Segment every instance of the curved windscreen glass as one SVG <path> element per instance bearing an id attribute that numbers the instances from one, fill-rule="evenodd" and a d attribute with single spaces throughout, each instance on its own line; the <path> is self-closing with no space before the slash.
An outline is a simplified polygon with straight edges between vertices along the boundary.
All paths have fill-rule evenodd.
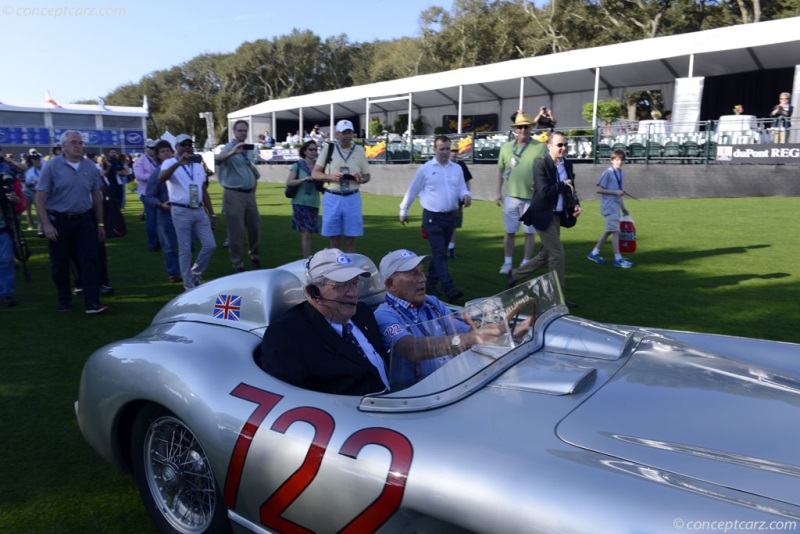
<path id="1" fill-rule="evenodd" d="M 470 301 L 462 310 L 428 321 L 407 325 L 402 332 L 394 337 L 390 361 L 390 378 L 393 393 L 413 387 L 413 394 L 425 394 L 448 389 L 475 375 L 490 364 L 533 338 L 536 330 L 536 319 L 549 309 L 564 302 L 555 275 L 549 273 L 491 297 Z"/>

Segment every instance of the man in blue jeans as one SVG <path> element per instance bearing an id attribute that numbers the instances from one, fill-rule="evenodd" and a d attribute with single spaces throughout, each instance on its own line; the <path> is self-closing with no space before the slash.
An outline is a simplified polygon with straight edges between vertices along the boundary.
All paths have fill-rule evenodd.
<path id="1" fill-rule="evenodd" d="M 156 161 L 156 166 L 149 177 L 143 201 L 150 208 L 154 214 L 159 241 L 169 282 L 173 283 L 181 281 L 177 247 L 177 238 L 174 226 L 172 221 L 171 208 L 169 204 L 169 196 L 166 184 L 159 182 L 158 177 L 160 173 L 160 163 L 173 157 L 174 153 L 169 141 L 161 140 L 156 143 L 153 150 Z"/>
<path id="2" fill-rule="evenodd" d="M 134 176 L 137 183 L 137 193 L 144 206 L 145 225 L 146 233 L 146 242 L 148 250 L 154 252 L 159 250 L 160 246 L 157 228 L 157 216 L 155 207 L 145 201 L 146 192 L 150 177 L 153 173 L 160 165 L 156 158 L 155 149 L 156 141 L 148 138 L 145 145 L 145 154 L 141 156 L 134 162 L 133 167 Z"/>
<path id="3" fill-rule="evenodd" d="M 461 167 L 450 160 L 451 140 L 445 136 L 438 136 L 434 141 L 434 157 L 419 168 L 400 205 L 400 221 L 403 226 L 408 222 L 408 210 L 418 195 L 423 208 L 422 229 L 426 234 L 431 250 L 431 260 L 427 277 L 427 293 L 435 296 L 437 292 L 437 284 L 440 284 L 448 302 L 452 303 L 464 295 L 456 288 L 447 266 L 447 257 L 448 245 L 455 229 L 455 219 L 460 204 L 469 208 L 471 201 L 471 194 L 466 185 Z"/>

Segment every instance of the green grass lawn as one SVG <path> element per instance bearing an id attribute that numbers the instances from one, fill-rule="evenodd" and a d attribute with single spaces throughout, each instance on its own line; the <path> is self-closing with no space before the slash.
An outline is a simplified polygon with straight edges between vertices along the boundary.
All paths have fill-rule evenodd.
<path id="1" fill-rule="evenodd" d="M 83 532 L 136 533 L 153 531 L 131 478 L 118 473 L 89 448 L 77 428 L 73 410 L 82 364 L 93 351 L 112 341 L 132 336 L 147 326 L 157 310 L 182 290 L 181 284 L 168 284 L 161 254 L 146 251 L 143 222 L 138 219 L 141 205 L 135 195 L 128 195 L 128 237 L 108 241 L 110 279 L 117 293 L 103 300 L 112 310 L 101 316 L 84 316 L 82 299 L 75 299 L 71 314 L 56 313 L 55 287 L 50 279 L 46 242 L 28 231 L 33 255 L 29 263 L 33 281 L 25 284 L 18 270 L 17 285 L 18 307 L 0 309 L 3 339 L 0 351 L 0 427 L 0 532 L 34 533 Z M 800 342 L 800 284 L 797 277 L 800 246 L 796 198 L 748 198 L 744 199 L 644 200 L 626 202 L 638 229 L 638 251 L 629 257 L 637 266 L 626 270 L 597 265 L 585 259 L 604 227 L 597 202 L 585 202 L 577 227 L 562 232 L 567 254 L 567 296 L 581 305 L 573 313 L 595 321 L 708 332 Z M 477 202 L 467 210 L 457 244 L 458 259 L 450 263 L 451 272 L 468 300 L 504 290 L 505 278 L 497 273 L 503 259 L 501 209 L 490 202 Z M 378 263 L 384 253 L 401 247 L 425 253 L 428 245 L 419 235 L 419 202 L 411 209 L 411 224 L 402 228 L 397 220 L 399 198 L 364 195 L 366 235 L 358 240 L 357 249 Z M 291 231 L 289 201 L 283 197 L 283 185 L 263 184 L 258 188 L 262 222 L 262 263 L 266 269 L 300 258 L 299 234 Z M 204 279 L 208 280 L 232 273 L 226 250 L 219 246 Z M 211 196 L 218 211 L 222 192 L 214 182 Z M 324 248 L 328 240 L 315 236 L 314 249 Z M 225 233 L 223 216 L 216 240 L 221 245 Z M 519 237 L 515 266 L 521 259 L 522 241 Z M 612 255 L 609 244 L 602 252 L 608 260 Z"/>

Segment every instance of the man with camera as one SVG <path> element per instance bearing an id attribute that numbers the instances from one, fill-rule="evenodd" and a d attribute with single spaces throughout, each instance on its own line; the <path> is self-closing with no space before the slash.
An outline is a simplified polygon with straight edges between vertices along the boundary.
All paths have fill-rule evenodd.
<path id="1" fill-rule="evenodd" d="M 242 253 L 244 234 L 246 229 L 249 247 L 248 252 L 253 268 L 261 268 L 259 253 L 260 217 L 256 200 L 256 191 L 259 174 L 254 164 L 254 145 L 245 143 L 249 127 L 245 120 L 237 120 L 233 126 L 233 140 L 222 147 L 220 153 L 214 157 L 219 173 L 219 181 L 223 188 L 223 210 L 226 216 L 230 259 L 234 272 L 241 272 L 245 271 Z"/>
<path id="2" fill-rule="evenodd" d="M 106 179 L 108 186 L 108 198 L 113 202 L 118 203 L 120 207 L 124 204 L 125 186 L 127 179 L 131 174 L 131 171 L 123 160 L 118 155 L 117 150 L 112 148 L 108 151 L 106 160 L 104 164 L 103 175 Z"/>
<path id="3" fill-rule="evenodd" d="M 160 183 L 166 183 L 173 222 L 178 240 L 179 262 L 184 288 L 188 290 L 200 285 L 202 281 L 201 276 L 207 267 L 216 245 L 212 230 L 216 229 L 217 221 L 206 187 L 206 173 L 201 163 L 202 157 L 194 154 L 192 138 L 186 134 L 179 134 L 175 140 L 176 150 L 176 157 L 165 160 L 161 165 L 158 179 Z M 199 239 L 201 246 L 196 261 L 192 264 L 192 247 L 193 235 Z M 204 207 L 208 215 L 201 209 Z"/>
<path id="4" fill-rule="evenodd" d="M 43 167 L 35 198 L 35 204 L 43 226 L 44 233 L 49 242 L 51 274 L 58 293 L 58 309 L 62 312 L 70 312 L 70 259 L 77 256 L 80 269 L 86 314 L 104 313 L 109 308 L 99 302 L 98 259 L 98 243 L 105 240 L 102 184 L 100 175 L 94 163 L 84 157 L 84 143 L 80 131 L 68 130 L 61 135 L 62 155 L 53 158 Z"/>
<path id="5" fill-rule="evenodd" d="M 0 147 L 0 177 L 6 174 L 14 175 L 18 173 L 23 173 L 28 169 L 24 164 L 18 163 L 11 157 L 2 154 L 2 147 Z"/>
<path id="6" fill-rule="evenodd" d="M 369 164 L 363 147 L 353 143 L 354 127 L 350 120 L 339 120 L 336 125 L 336 143 L 327 143 L 320 152 L 312 173 L 312 179 L 327 182 L 323 199 L 323 224 L 321 234 L 330 237 L 330 248 L 341 248 L 341 236 L 344 235 L 344 252 L 354 253 L 356 237 L 363 235 L 362 200 L 359 192 L 360 186 L 370 180 Z M 326 169 L 328 161 L 330 166 Z"/>
<path id="7" fill-rule="evenodd" d="M 546 106 L 542 106 L 539 112 L 533 121 L 536 125 L 537 129 L 544 131 L 553 131 L 557 122 L 551 111 Z"/>
<path id="8" fill-rule="evenodd" d="M 14 186 L 15 178 L 10 174 L 2 173 L 0 177 L 2 181 L 2 191 L 0 191 L 0 304 L 8 307 L 15 306 L 17 302 L 15 295 L 14 232 L 19 230 L 14 206 L 20 202 L 20 197 L 15 190 Z"/>

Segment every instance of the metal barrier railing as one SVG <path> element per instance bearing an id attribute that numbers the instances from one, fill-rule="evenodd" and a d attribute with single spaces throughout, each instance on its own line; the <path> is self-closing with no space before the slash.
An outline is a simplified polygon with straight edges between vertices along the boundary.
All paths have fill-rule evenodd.
<path id="1" fill-rule="evenodd" d="M 751 116 L 727 116 L 719 120 L 684 123 L 668 121 L 621 121 L 592 130 L 583 128 L 564 128 L 568 144 L 567 156 L 574 161 L 605 163 L 614 150 L 624 150 L 627 162 L 639 164 L 706 164 L 715 162 L 718 144 L 732 145 L 800 142 L 800 124 L 794 129 L 785 124 L 779 125 L 772 119 L 757 119 Z M 388 134 L 382 137 L 358 140 L 364 147 L 371 163 L 384 164 L 404 164 L 425 162 L 433 157 L 435 135 L 402 136 L 395 134 Z M 503 145 L 513 138 L 512 132 L 475 132 L 448 136 L 459 149 L 459 158 L 470 164 L 496 164 Z M 543 131 L 533 131 L 534 138 L 542 139 Z"/>

